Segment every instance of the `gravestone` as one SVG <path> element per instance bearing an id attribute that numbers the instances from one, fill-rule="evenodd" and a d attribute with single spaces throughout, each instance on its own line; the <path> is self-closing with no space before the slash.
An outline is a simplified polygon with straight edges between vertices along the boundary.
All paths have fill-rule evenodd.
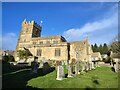
<path id="1" fill-rule="evenodd" d="M 95 69 L 94 64 L 94 62 L 92 62 L 91 65 L 92 67 L 90 68 Z"/>
<path id="2" fill-rule="evenodd" d="M 57 66 L 57 76 L 56 80 L 63 80 L 64 78 L 64 70 L 63 66 Z"/>
<path id="3" fill-rule="evenodd" d="M 89 62 L 86 62 L 86 71 L 90 70 L 89 69 Z"/>
<path id="4" fill-rule="evenodd" d="M 64 65 L 64 61 L 60 61 L 62 62 L 62 65 Z"/>
<path id="5" fill-rule="evenodd" d="M 117 60 L 115 66 L 114 64 L 115 72 L 118 72 L 119 69 L 118 66 L 119 65 L 118 62 Z"/>
<path id="6" fill-rule="evenodd" d="M 47 74 L 47 73 L 51 72 L 52 69 L 51 68 L 49 64 L 47 63 L 49 62 L 45 62 L 43 65 L 43 74 Z"/>
<path id="7" fill-rule="evenodd" d="M 73 77 L 72 68 L 69 64 L 68 66 L 68 76 L 66 77 Z"/>
<path id="8" fill-rule="evenodd" d="M 82 65 L 82 71 L 80 72 L 84 72 L 85 70 L 85 62 L 83 60 Z"/>
<path id="9" fill-rule="evenodd" d="M 68 62 L 66 61 L 68 60 L 65 60 L 65 64 L 66 66 Z"/>
<path id="10" fill-rule="evenodd" d="M 93 69 L 92 68 L 92 62 L 89 62 L 89 70 Z"/>
<path id="11" fill-rule="evenodd" d="M 78 71 L 80 70 L 79 67 L 80 69 L 79 64 L 79 62 L 77 61 L 75 65 L 75 73 L 76 75 L 81 73 Z"/>
<path id="12" fill-rule="evenodd" d="M 43 66 L 43 62 L 41 61 L 42 62 L 38 62 L 40 63 L 39 68 L 42 68 Z"/>

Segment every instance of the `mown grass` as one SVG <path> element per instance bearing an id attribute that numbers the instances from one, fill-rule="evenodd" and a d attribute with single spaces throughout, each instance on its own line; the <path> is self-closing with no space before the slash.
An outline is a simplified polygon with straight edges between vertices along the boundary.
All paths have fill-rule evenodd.
<path id="1" fill-rule="evenodd" d="M 34 87 L 41 88 L 117 88 L 118 86 L 118 74 L 110 70 L 112 69 L 109 67 L 99 67 L 97 68 L 96 69 L 96 70 L 89 71 L 86 73 L 82 75 L 78 75 L 77 77 L 73 78 L 65 78 L 65 79 L 61 81 L 57 81 L 56 78 L 56 71 L 53 72 L 49 74 L 42 77 L 39 77 L 29 80 L 27 85 Z"/>
<path id="2" fill-rule="evenodd" d="M 3 83 L 2 82 L 3 88 L 23 88 L 27 87 L 38 88 L 118 88 L 118 73 L 112 71 L 110 67 L 105 67 L 105 66 L 103 67 L 99 67 L 94 70 L 88 71 L 87 73 L 83 74 L 81 74 L 77 76 L 74 78 L 68 78 L 66 77 L 64 80 L 60 81 L 56 80 L 56 70 L 55 70 L 52 72 L 45 75 L 46 74 L 42 74 L 42 69 L 41 67 L 38 71 L 38 74 L 30 74 L 30 68 L 26 69 L 16 70 L 18 71 L 7 73 L 8 74 L 3 74 L 3 79 L 2 77 Z M 65 67 L 65 74 L 67 75 L 67 70 Z"/>

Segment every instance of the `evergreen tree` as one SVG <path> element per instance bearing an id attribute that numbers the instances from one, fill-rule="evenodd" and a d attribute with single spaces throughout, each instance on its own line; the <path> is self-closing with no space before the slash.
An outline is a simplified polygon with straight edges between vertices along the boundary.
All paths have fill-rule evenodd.
<path id="1" fill-rule="evenodd" d="M 104 43 L 103 48 L 103 54 L 107 54 L 108 52 L 108 47 L 106 43 Z"/>
<path id="2" fill-rule="evenodd" d="M 98 52 L 98 47 L 96 43 L 95 43 L 93 48 L 93 52 Z"/>
<path id="3" fill-rule="evenodd" d="M 98 52 L 99 51 L 102 55 L 103 53 L 103 48 L 102 44 L 100 44 Z"/>

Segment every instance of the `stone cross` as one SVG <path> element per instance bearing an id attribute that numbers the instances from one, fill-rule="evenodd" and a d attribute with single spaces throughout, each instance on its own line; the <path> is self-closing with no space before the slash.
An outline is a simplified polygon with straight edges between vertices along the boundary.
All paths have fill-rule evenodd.
<path id="1" fill-rule="evenodd" d="M 64 78 L 64 70 L 63 66 L 57 66 L 57 76 L 56 80 L 63 80 Z"/>

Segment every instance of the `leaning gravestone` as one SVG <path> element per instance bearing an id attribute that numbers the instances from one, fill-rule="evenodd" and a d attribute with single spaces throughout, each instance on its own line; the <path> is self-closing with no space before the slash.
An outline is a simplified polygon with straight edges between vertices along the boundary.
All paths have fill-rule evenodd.
<path id="1" fill-rule="evenodd" d="M 64 70 L 63 66 L 57 66 L 57 76 L 56 80 L 63 80 L 64 78 Z"/>

